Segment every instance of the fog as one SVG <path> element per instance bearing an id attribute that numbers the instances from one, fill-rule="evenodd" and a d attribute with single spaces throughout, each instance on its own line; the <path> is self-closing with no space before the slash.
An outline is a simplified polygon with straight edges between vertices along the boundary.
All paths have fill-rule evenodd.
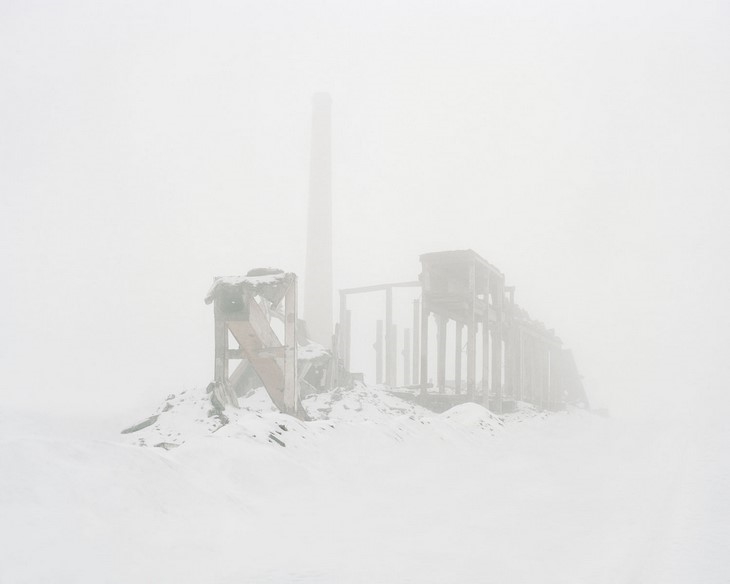
<path id="1" fill-rule="evenodd" d="M 202 300 L 214 276 L 244 273 L 252 267 L 277 266 L 303 275 L 312 93 L 326 90 L 333 98 L 334 279 L 337 288 L 417 278 L 419 253 L 470 247 L 500 268 L 517 291 L 517 301 L 558 333 L 573 350 L 591 401 L 616 413 L 673 411 L 713 404 L 727 396 L 729 332 L 727 236 L 730 139 L 728 5 L 718 2 L 330 2 L 4 2 L 0 6 L 0 265 L 4 279 L 0 294 L 0 366 L 4 404 L 50 411 L 114 412 L 145 409 L 169 393 L 210 382 L 213 356 L 212 313 Z"/>
<path id="2" fill-rule="evenodd" d="M 418 1 L 171 1 L 0 0 L 0 582 L 368 582 L 713 583 L 728 582 L 730 461 L 728 457 L 730 237 L 730 6 L 727 2 L 525 0 L 517 2 Z M 571 347 L 592 407 L 611 410 L 609 418 L 572 408 L 552 413 L 522 403 L 499 415 L 471 402 L 436 413 L 372 385 L 314 393 L 291 406 L 305 422 L 277 410 L 261 387 L 220 406 L 214 375 L 213 309 L 202 301 L 214 278 L 271 266 L 298 273 L 304 288 L 312 97 L 320 91 L 332 96 L 333 288 L 337 289 L 418 279 L 420 253 L 471 248 L 503 272 L 519 303 Z M 353 297 L 353 367 L 370 374 L 377 298 Z M 397 291 L 398 331 L 409 322 L 413 290 Z M 296 361 L 289 361 L 287 390 L 296 393 Z"/>

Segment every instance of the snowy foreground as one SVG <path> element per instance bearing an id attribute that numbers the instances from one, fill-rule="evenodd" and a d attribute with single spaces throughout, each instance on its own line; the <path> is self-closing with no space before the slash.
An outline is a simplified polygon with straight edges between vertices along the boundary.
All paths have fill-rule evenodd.
<path id="1" fill-rule="evenodd" d="M 730 581 L 730 562 L 725 555 L 730 536 L 730 472 L 724 428 L 694 426 L 686 420 L 657 422 L 649 427 L 574 411 L 544 415 L 526 408 L 500 419 L 476 404 L 466 404 L 437 415 L 369 388 L 311 397 L 304 403 L 315 421 L 303 423 L 274 411 L 260 390 L 244 400 L 242 410 L 226 410 L 227 425 L 210 413 L 203 391 L 170 396 L 151 425 L 129 434 L 98 432 L 78 421 L 47 420 L 0 410 L 0 583 L 236 583 L 253 582 L 484 583 L 709 583 Z"/>

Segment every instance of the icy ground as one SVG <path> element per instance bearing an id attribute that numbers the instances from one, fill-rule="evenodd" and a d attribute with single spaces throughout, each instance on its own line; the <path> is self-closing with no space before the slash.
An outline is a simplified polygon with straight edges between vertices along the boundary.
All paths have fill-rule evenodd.
<path id="1" fill-rule="evenodd" d="M 541 415 L 527 408 L 500 419 L 476 404 L 464 404 L 439 416 L 367 387 L 308 398 L 305 405 L 316 420 L 305 424 L 272 410 L 263 392 L 252 392 L 238 410 L 226 409 L 227 424 L 211 413 L 203 391 L 188 391 L 166 399 L 153 423 L 137 432 L 122 435 L 98 421 L 39 417 L 0 410 L 0 583 L 239 583 L 252 582 L 483 583 L 725 583 L 730 581 L 730 563 L 725 552 L 730 538 L 730 467 L 726 425 L 697 424 L 690 418 L 657 420 L 650 425 L 598 417 L 582 411 Z"/>

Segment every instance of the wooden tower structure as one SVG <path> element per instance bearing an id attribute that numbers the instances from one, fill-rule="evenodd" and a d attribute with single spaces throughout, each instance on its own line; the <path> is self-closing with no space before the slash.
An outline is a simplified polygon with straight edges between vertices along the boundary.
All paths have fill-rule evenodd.
<path id="1" fill-rule="evenodd" d="M 216 278 L 205 299 L 205 303 L 214 305 L 215 330 L 214 388 L 221 403 L 237 406 L 236 391 L 249 369 L 253 369 L 274 403 L 283 412 L 306 420 L 306 415 L 300 400 L 300 380 L 298 372 L 297 314 L 297 279 L 295 274 L 276 270 L 251 270 L 245 277 L 228 277 Z M 274 331 L 272 319 L 276 319 L 283 323 L 283 339 Z M 229 370 L 230 360 L 241 360 L 233 372 Z M 229 347 L 229 337 L 234 338 L 237 347 Z"/>

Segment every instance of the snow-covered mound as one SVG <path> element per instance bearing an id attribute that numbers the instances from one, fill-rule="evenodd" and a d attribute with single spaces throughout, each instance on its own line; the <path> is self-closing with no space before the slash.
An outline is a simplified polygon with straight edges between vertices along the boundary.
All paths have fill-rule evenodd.
<path id="1" fill-rule="evenodd" d="M 387 392 L 381 387 L 372 387 L 357 383 L 354 388 L 338 388 L 331 391 L 308 396 L 302 403 L 312 419 L 324 419 L 345 421 L 349 422 L 378 421 L 399 416 L 422 417 L 434 416 L 433 412 L 422 407 L 408 402 Z"/>
<path id="2" fill-rule="evenodd" d="M 140 446 L 154 446 L 169 449 L 175 448 L 190 440 L 214 434 L 241 437 L 283 446 L 300 436 L 315 435 L 323 429 L 339 426 L 352 426 L 365 425 L 401 441 L 405 436 L 422 433 L 424 428 L 434 436 L 476 432 L 493 435 L 509 423 L 541 415 L 525 403 L 516 413 L 498 416 L 478 404 L 472 403 L 461 404 L 439 415 L 390 393 L 384 388 L 358 384 L 351 388 L 337 388 L 332 391 L 309 395 L 302 403 L 312 421 L 304 423 L 280 412 L 273 404 L 263 388 L 254 389 L 239 400 L 239 407 L 222 407 L 207 390 L 193 389 L 170 395 L 152 416 L 124 430 L 123 435 L 129 443 Z"/>

